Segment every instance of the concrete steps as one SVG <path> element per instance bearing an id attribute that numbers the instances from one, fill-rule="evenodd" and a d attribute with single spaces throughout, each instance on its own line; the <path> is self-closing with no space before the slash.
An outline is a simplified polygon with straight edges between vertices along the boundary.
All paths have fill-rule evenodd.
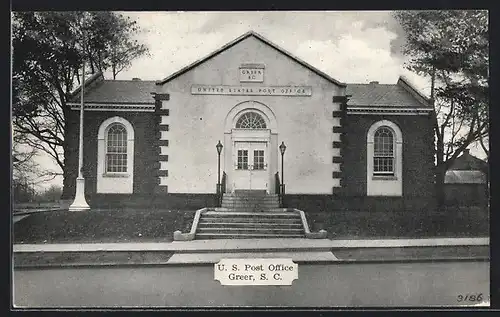
<path id="1" fill-rule="evenodd" d="M 195 235 L 196 239 L 232 239 L 265 238 L 305 238 L 305 232 L 299 212 L 282 211 L 264 212 L 228 211 L 207 211 L 201 215 Z"/>
<path id="2" fill-rule="evenodd" d="M 266 211 L 279 208 L 279 199 L 278 195 L 270 194 L 272 195 L 254 194 L 249 194 L 237 193 L 235 194 L 224 194 L 221 207 L 229 209 L 233 211 L 253 212 L 257 212 Z"/>
<path id="3" fill-rule="evenodd" d="M 260 233 L 248 234 L 240 234 L 220 233 L 201 233 L 196 235 L 196 239 L 238 239 L 261 238 L 304 238 L 304 235 L 296 234 L 266 234 Z"/>

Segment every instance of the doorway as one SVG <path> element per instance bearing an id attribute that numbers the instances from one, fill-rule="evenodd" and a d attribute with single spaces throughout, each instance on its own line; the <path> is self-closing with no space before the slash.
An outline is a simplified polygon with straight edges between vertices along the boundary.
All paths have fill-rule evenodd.
<path id="1" fill-rule="evenodd" d="M 234 177 L 234 190 L 256 190 L 268 192 L 269 175 L 268 168 L 269 155 L 268 146 L 268 142 L 236 141 L 234 145 L 234 169 L 233 173 Z"/>

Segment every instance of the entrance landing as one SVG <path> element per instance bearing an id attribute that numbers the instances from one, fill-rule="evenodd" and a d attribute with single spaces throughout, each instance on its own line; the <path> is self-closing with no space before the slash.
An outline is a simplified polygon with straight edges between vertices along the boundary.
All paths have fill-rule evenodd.
<path id="1" fill-rule="evenodd" d="M 233 195 L 244 196 L 248 195 L 253 196 L 263 196 L 267 194 L 266 190 L 235 190 Z"/>

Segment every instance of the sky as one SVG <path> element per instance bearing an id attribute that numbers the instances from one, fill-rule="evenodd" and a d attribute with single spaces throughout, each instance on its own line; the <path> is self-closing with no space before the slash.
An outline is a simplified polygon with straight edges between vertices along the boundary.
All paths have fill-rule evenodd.
<path id="1" fill-rule="evenodd" d="M 136 21 L 141 30 L 136 39 L 149 47 L 149 55 L 134 60 L 130 68 L 118 74 L 117 79 L 128 80 L 139 77 L 143 80 L 160 80 L 210 53 L 245 33 L 253 30 L 284 49 L 341 82 L 352 83 L 367 83 L 371 81 L 378 81 L 382 84 L 395 84 L 400 76 L 404 76 L 417 88 L 428 95 L 430 87 L 430 80 L 413 74 L 404 68 L 405 58 L 400 51 L 404 42 L 404 33 L 389 11 L 295 12 L 276 11 L 252 12 L 119 12 Z M 57 166 L 47 157 L 39 156 L 38 161 L 42 166 L 57 170 Z M 471 146 L 471 154 L 484 158 L 484 152 L 477 146 Z M 62 184 L 62 179 L 58 178 L 43 185 Z"/>

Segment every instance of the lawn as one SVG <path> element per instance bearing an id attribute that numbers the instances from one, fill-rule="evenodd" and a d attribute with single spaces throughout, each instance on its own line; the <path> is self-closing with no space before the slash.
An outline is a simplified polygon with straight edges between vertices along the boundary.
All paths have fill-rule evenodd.
<path id="1" fill-rule="evenodd" d="M 326 230 L 330 239 L 376 238 L 406 238 L 461 237 L 484 237 L 489 236 L 489 217 L 487 209 L 470 208 L 461 210 L 453 209 L 438 213 L 428 213 L 422 212 L 417 214 L 369 212 L 356 212 L 308 213 L 307 216 L 309 225 L 312 231 Z"/>
<path id="2" fill-rule="evenodd" d="M 173 234 L 174 230 L 189 231 L 195 211 L 118 209 L 111 210 L 96 210 L 76 212 L 72 212 L 65 210 L 36 213 L 15 223 L 12 234 L 14 243 L 60 243 L 137 242 L 169 242 L 173 240 Z"/>
<path id="3" fill-rule="evenodd" d="M 69 243 L 128 242 L 169 242 L 173 240 L 173 231 L 180 230 L 185 233 L 190 230 L 195 211 L 163 210 L 142 210 L 126 208 L 109 210 L 97 210 L 78 212 L 70 212 L 65 210 L 35 213 L 15 223 L 13 233 L 13 242 L 17 244 L 40 243 Z M 413 214 L 409 217 L 406 213 L 390 214 L 386 213 L 350 212 L 307 213 L 308 223 L 313 232 L 323 229 L 327 230 L 329 239 L 409 238 L 456 237 L 482 237 L 489 236 L 488 213 L 483 211 L 465 211 L 436 214 Z"/>

